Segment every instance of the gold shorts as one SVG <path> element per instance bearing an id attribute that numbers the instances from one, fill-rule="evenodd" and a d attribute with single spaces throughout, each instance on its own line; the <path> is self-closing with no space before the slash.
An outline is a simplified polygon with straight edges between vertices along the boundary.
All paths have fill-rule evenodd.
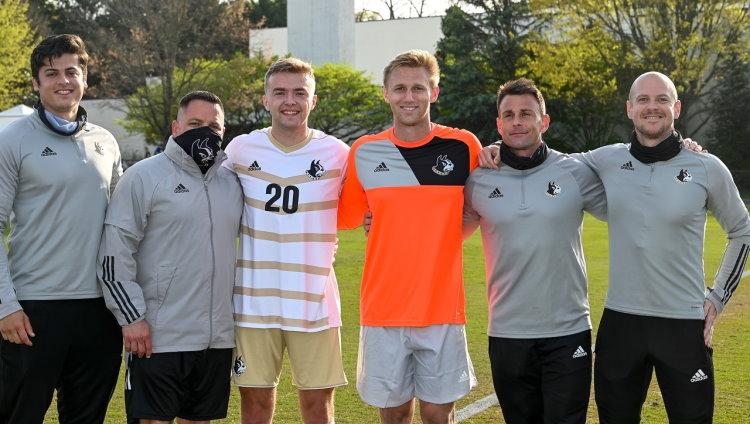
<path id="1" fill-rule="evenodd" d="M 337 327 L 317 332 L 307 332 L 287 331 L 279 329 L 251 328 L 235 326 L 236 347 L 234 353 L 232 376 L 234 384 L 240 387 L 277 387 L 280 378 L 284 349 L 288 351 L 292 372 L 292 382 L 299 389 L 319 389 L 335 387 L 348 384 L 343 368 L 339 328 Z"/>

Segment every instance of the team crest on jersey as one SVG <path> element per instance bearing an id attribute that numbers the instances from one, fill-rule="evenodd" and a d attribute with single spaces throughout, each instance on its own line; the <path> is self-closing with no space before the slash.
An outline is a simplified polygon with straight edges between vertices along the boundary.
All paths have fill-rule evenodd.
<path id="1" fill-rule="evenodd" d="M 431 168 L 436 174 L 444 176 L 449 174 L 454 169 L 454 165 L 452 161 L 446 155 L 437 156 L 436 165 Z"/>
<path id="2" fill-rule="evenodd" d="M 305 171 L 309 178 L 316 180 L 320 179 L 324 175 L 325 171 L 324 167 L 320 164 L 320 160 L 312 160 L 309 169 Z"/>
<path id="3" fill-rule="evenodd" d="M 561 193 L 561 187 L 554 181 L 550 181 L 548 184 L 548 189 L 546 190 L 546 194 L 551 197 L 556 197 L 557 195 Z"/>
<path id="4" fill-rule="evenodd" d="M 688 171 L 687 169 L 681 169 L 679 173 L 675 178 L 676 181 L 682 184 L 688 183 L 692 180 L 692 176 L 691 175 Z"/>
<path id="5" fill-rule="evenodd" d="M 235 360 L 233 367 L 233 370 L 236 376 L 238 376 L 244 373 L 246 369 L 246 366 L 241 356 L 238 356 Z"/>

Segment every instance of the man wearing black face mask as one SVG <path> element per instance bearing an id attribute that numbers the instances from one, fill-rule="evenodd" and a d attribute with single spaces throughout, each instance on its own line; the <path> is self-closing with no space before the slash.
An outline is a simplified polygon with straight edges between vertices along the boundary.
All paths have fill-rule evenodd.
<path id="1" fill-rule="evenodd" d="M 100 270 L 98 274 L 107 305 L 122 327 L 125 348 L 128 353 L 125 398 L 129 423 L 150 423 L 171 422 L 177 416 L 185 422 L 205 422 L 226 417 L 229 393 L 229 374 L 234 337 L 231 299 L 234 280 L 235 246 L 242 210 L 242 192 L 236 175 L 221 166 L 226 157 L 220 147 L 224 130 L 224 115 L 221 101 L 210 92 L 193 92 L 183 98 L 164 153 L 144 160 L 129 168 L 114 193 L 106 219 L 99 255 Z"/>

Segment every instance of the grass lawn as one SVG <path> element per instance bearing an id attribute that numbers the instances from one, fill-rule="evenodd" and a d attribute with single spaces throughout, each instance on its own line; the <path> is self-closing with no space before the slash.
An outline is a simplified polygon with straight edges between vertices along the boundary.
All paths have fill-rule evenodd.
<path id="1" fill-rule="evenodd" d="M 736 292 L 729 306 L 720 317 L 715 328 L 714 345 L 714 363 L 716 371 L 716 401 L 715 424 L 747 422 L 750 415 L 750 313 L 750 283 L 745 279 Z M 336 265 L 336 270 L 340 288 L 343 313 L 342 343 L 345 367 L 350 384 L 336 391 L 336 420 L 337 424 L 358 423 L 378 423 L 378 409 L 365 405 L 358 397 L 355 385 L 358 332 L 358 311 L 359 285 L 363 263 L 365 240 L 360 230 L 339 232 L 340 244 Z M 480 237 L 477 233 L 464 244 L 464 266 L 468 322 L 467 326 L 468 342 L 479 384 L 468 396 L 456 404 L 460 408 L 493 393 L 487 350 L 486 324 L 487 320 L 487 304 L 485 295 L 484 266 Z M 607 283 L 608 251 L 606 225 L 587 215 L 584 228 L 584 239 L 590 287 L 591 314 L 595 329 L 601 316 Z M 279 388 L 275 423 L 300 423 L 296 392 L 290 382 L 290 371 L 286 363 Z M 725 242 L 723 232 L 711 217 L 707 226 L 705 259 L 706 279 L 711 282 L 721 257 Z M 661 397 L 654 379 L 643 413 L 643 423 L 667 423 Z M 125 423 L 122 395 L 122 372 L 120 382 L 109 408 L 107 423 Z M 504 423 L 499 408 L 495 406 L 463 422 L 466 423 Z M 228 418 L 217 423 L 239 423 L 239 400 L 237 392 L 233 389 Z M 592 396 L 589 412 L 589 422 L 597 423 Z M 45 422 L 51 423 L 57 422 L 53 406 Z"/>

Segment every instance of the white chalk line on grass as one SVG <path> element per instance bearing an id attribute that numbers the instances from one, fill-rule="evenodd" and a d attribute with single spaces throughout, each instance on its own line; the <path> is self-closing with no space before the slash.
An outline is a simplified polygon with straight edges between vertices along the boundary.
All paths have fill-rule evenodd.
<path id="1" fill-rule="evenodd" d="M 455 422 L 457 423 L 469 418 L 481 412 L 494 405 L 498 404 L 497 396 L 493 394 L 486 397 L 476 401 L 469 405 L 456 412 L 455 417 Z"/>
<path id="2" fill-rule="evenodd" d="M 486 397 L 476 401 L 456 412 L 455 421 L 457 423 L 469 418 L 485 410 L 490 407 L 499 404 L 495 393 Z M 750 275 L 750 268 L 742 274 L 741 278 L 744 278 Z"/>

